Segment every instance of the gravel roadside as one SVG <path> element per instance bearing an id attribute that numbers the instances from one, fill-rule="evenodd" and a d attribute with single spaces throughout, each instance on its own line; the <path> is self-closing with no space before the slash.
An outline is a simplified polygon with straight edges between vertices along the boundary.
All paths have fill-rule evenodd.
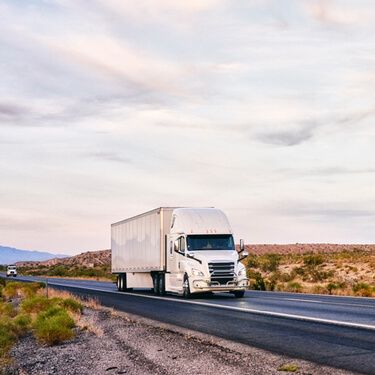
<path id="1" fill-rule="evenodd" d="M 107 309 L 96 310 L 85 308 L 83 315 L 83 329 L 77 327 L 77 334 L 75 338 L 60 345 L 51 347 L 39 345 L 31 335 L 22 338 L 12 350 L 14 364 L 6 371 L 6 375 L 39 375 L 56 374 L 60 375 L 133 374 L 205 374 L 233 374 L 284 374 L 279 370 L 282 365 L 292 364 L 297 367 L 296 374 L 335 374 L 339 375 L 349 374 L 348 372 L 282 356 L 258 349 L 171 326 Z"/>

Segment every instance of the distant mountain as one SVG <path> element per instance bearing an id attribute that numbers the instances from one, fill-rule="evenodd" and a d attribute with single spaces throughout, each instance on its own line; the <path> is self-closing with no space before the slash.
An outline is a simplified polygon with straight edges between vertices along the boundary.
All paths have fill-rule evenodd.
<path id="1" fill-rule="evenodd" d="M 15 263 L 19 261 L 41 261 L 48 260 L 54 258 L 63 258 L 68 256 L 66 255 L 58 254 L 54 254 L 47 252 L 36 251 L 22 250 L 14 248 L 2 246 L 0 244 L 0 264 L 11 264 Z"/>
<path id="2" fill-rule="evenodd" d="M 58 265 L 63 265 L 73 267 L 86 267 L 90 268 L 104 266 L 110 266 L 111 262 L 111 250 L 98 250 L 96 251 L 89 251 L 73 256 L 62 258 L 55 258 L 43 261 L 22 261 L 15 263 L 20 267 L 30 267 L 37 268 L 41 266 L 45 266 L 48 267 Z"/>

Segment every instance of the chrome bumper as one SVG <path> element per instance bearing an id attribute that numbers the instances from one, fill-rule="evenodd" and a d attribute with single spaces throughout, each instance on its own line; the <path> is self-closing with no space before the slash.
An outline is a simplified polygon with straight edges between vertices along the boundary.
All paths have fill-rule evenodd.
<path id="1" fill-rule="evenodd" d="M 231 281 L 229 281 L 225 284 L 221 284 L 217 281 L 213 281 L 206 279 L 195 279 L 192 281 L 192 285 L 193 289 L 203 291 L 223 291 L 242 290 L 248 287 L 249 283 L 249 279 L 242 279 L 239 281 L 235 280 Z"/>

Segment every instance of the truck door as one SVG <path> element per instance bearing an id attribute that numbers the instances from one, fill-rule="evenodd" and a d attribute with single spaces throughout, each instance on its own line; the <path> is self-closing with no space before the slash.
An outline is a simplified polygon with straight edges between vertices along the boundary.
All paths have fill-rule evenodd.
<path id="1" fill-rule="evenodd" d="M 184 260 L 185 244 L 185 238 L 182 236 L 177 237 L 173 236 L 168 236 L 167 261 L 167 269 L 170 288 L 175 291 L 182 287 L 182 278 L 183 276 L 180 270 L 180 262 Z"/>

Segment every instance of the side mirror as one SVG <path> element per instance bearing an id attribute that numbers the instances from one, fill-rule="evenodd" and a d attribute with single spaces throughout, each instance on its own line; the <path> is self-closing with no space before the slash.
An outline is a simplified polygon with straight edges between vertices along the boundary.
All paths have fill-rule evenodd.
<path id="1" fill-rule="evenodd" d="M 244 241 L 243 239 L 240 239 L 240 249 L 239 253 L 241 253 L 245 250 L 245 246 Z"/>

